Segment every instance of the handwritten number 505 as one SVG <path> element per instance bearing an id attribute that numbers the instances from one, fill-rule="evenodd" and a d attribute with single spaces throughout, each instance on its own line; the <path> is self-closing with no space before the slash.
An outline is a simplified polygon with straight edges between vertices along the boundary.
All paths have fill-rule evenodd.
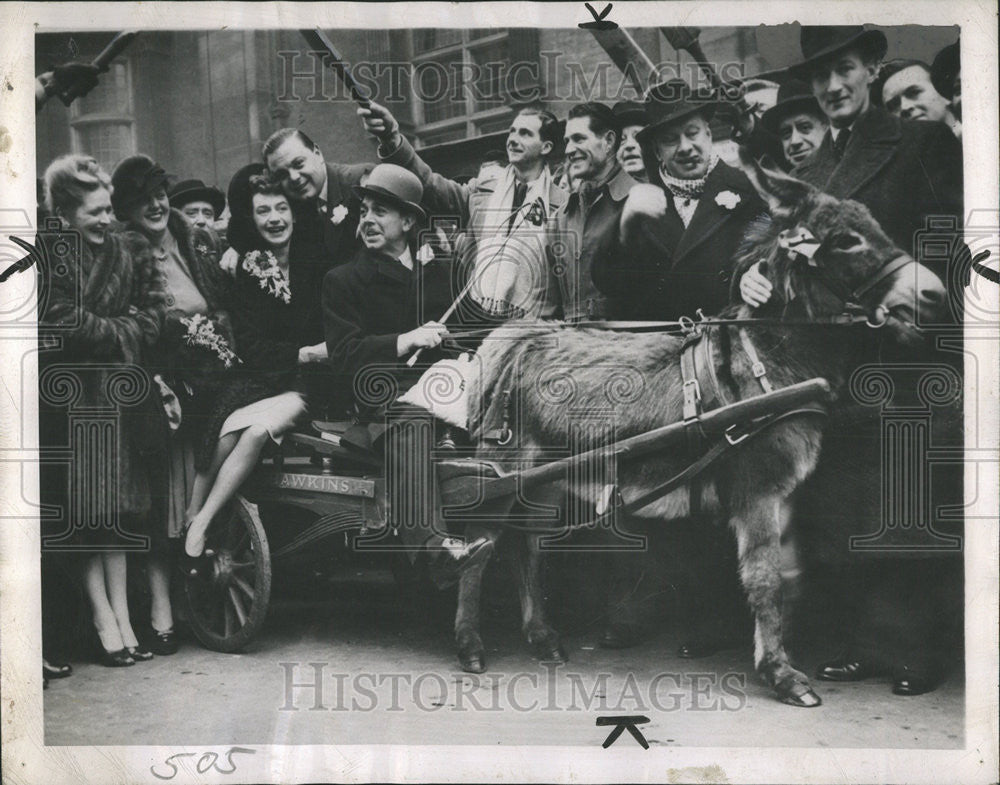
<path id="1" fill-rule="evenodd" d="M 213 768 L 218 772 L 224 774 L 231 774 L 237 769 L 232 756 L 237 753 L 255 754 L 255 750 L 245 748 L 233 747 L 225 755 L 225 763 L 227 768 L 220 767 L 218 754 L 214 752 L 206 752 L 201 754 L 196 764 L 196 769 L 199 774 L 203 774 Z M 166 780 L 173 779 L 178 773 L 178 767 L 173 761 L 184 758 L 193 757 L 199 754 L 198 753 L 178 753 L 170 756 L 164 761 L 164 765 L 170 767 L 171 771 L 166 774 L 162 774 L 157 771 L 155 765 L 150 767 L 151 773 L 159 779 Z"/>

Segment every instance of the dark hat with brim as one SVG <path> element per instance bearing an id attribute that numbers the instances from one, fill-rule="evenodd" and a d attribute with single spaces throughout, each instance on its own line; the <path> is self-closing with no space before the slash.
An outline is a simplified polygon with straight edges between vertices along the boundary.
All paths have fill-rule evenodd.
<path id="1" fill-rule="evenodd" d="M 777 100 L 774 106 L 764 112 L 760 119 L 763 127 L 775 135 L 779 135 L 779 126 L 784 119 L 794 114 L 808 114 L 813 115 L 825 121 L 825 115 L 822 110 L 810 87 L 804 82 L 793 78 L 780 86 L 777 95 Z"/>
<path id="2" fill-rule="evenodd" d="M 954 99 L 954 86 L 955 78 L 960 74 L 960 44 L 957 40 L 955 43 L 945 47 L 936 55 L 930 68 L 930 78 L 933 85 L 939 94 L 949 100 Z"/>
<path id="3" fill-rule="evenodd" d="M 411 172 L 397 165 L 384 163 L 375 166 L 365 181 L 352 189 L 359 198 L 369 196 L 417 215 L 421 221 L 426 219 L 426 214 L 419 203 L 423 197 L 423 186 L 419 178 Z"/>
<path id="4" fill-rule="evenodd" d="M 213 208 L 217 218 L 224 211 L 226 201 L 224 194 L 217 188 L 209 186 L 199 179 L 181 180 L 169 190 L 168 195 L 172 207 L 179 208 L 191 202 L 200 201 L 210 204 Z"/>
<path id="5" fill-rule="evenodd" d="M 644 103 L 636 101 L 620 101 L 612 106 L 612 112 L 617 121 L 620 128 L 632 126 L 646 126 L 647 122 L 647 116 Z"/>
<path id="6" fill-rule="evenodd" d="M 644 103 L 647 124 L 645 128 L 636 135 L 641 145 L 645 144 L 654 138 L 657 131 L 666 126 L 687 118 L 695 114 L 700 114 L 709 122 L 713 116 L 720 100 L 713 90 L 693 90 L 684 80 L 672 79 L 648 88 Z"/>
<path id="7" fill-rule="evenodd" d="M 865 53 L 871 53 L 876 60 L 882 60 L 887 50 L 887 38 L 880 30 L 866 29 L 862 26 L 802 26 L 800 36 L 800 44 L 803 57 L 803 61 L 792 66 L 788 69 L 791 76 L 808 81 L 811 69 L 827 59 L 848 49 L 857 49 Z"/>
<path id="8" fill-rule="evenodd" d="M 118 220 L 126 220 L 125 214 L 135 205 L 148 199 L 150 195 L 160 187 L 165 187 L 169 179 L 165 171 L 148 156 L 139 154 L 125 158 L 116 166 L 112 175 L 112 206 Z"/>

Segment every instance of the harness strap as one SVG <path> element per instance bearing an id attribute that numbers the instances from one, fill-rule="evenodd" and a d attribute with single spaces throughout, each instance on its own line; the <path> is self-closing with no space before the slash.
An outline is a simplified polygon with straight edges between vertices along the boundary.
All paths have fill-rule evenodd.
<path id="1" fill-rule="evenodd" d="M 726 452 L 747 440 L 753 438 L 772 426 L 792 417 L 808 414 L 828 415 L 826 408 L 817 404 L 801 407 L 778 414 L 767 415 L 754 421 L 748 430 L 738 434 L 731 428 L 697 461 L 646 493 L 619 506 L 618 510 L 625 513 L 630 513 L 642 508 L 671 492 L 683 484 L 692 482 Z"/>
<path id="2" fill-rule="evenodd" d="M 695 357 L 699 347 L 703 344 L 704 333 L 698 329 L 694 329 L 686 336 L 680 356 L 680 368 L 682 380 L 682 414 L 689 458 L 693 460 L 702 453 L 705 436 L 700 423 L 700 416 L 703 410 L 701 386 L 699 382 Z M 700 483 L 693 480 L 688 487 L 690 516 L 694 518 L 699 516 L 702 508 Z"/>
<path id="3" fill-rule="evenodd" d="M 739 333 L 741 344 L 751 363 L 751 369 L 754 376 L 759 382 L 764 392 L 769 393 L 773 391 L 773 387 L 767 377 L 766 369 L 746 329 L 741 327 Z"/>

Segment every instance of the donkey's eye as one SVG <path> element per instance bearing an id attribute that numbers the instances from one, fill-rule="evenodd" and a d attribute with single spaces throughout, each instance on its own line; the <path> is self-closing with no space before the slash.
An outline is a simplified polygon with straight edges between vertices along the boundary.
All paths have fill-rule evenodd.
<path id="1" fill-rule="evenodd" d="M 831 247 L 836 250 L 844 251 L 853 249 L 863 243 L 862 238 L 856 234 L 848 233 L 834 236 L 831 242 Z"/>

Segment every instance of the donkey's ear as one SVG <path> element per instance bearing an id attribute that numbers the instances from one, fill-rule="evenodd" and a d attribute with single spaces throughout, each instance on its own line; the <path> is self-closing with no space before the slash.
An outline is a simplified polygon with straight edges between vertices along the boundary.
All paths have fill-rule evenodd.
<path id="1" fill-rule="evenodd" d="M 766 156 L 758 160 L 751 158 L 741 149 L 740 158 L 741 167 L 762 199 L 767 203 L 773 216 L 778 217 L 789 217 L 815 190 L 812 186 L 784 173 Z"/>

